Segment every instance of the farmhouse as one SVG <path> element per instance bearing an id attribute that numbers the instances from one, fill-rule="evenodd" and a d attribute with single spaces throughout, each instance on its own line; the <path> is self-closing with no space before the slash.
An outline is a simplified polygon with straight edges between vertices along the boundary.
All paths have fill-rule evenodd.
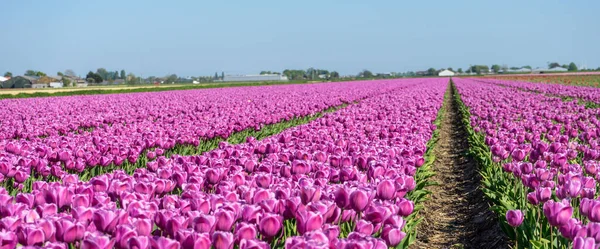
<path id="1" fill-rule="evenodd" d="M 440 72 L 439 72 L 438 76 L 444 77 L 448 77 L 456 75 L 455 74 L 455 73 L 449 70 L 444 70 Z"/>
<path id="2" fill-rule="evenodd" d="M 0 76 L 0 82 L 2 82 L 6 81 L 10 79 L 10 77 L 6 77 Z"/>
<path id="3" fill-rule="evenodd" d="M 227 82 L 227 81 L 231 82 L 233 81 L 238 82 L 259 81 L 288 81 L 288 79 L 286 76 L 275 74 L 267 74 L 263 75 L 225 75 L 223 79 L 223 81 Z"/>

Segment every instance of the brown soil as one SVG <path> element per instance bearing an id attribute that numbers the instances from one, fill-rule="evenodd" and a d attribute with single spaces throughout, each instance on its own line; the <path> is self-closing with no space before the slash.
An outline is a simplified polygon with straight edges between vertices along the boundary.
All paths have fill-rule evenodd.
<path id="1" fill-rule="evenodd" d="M 505 236 L 498 224 L 495 215 L 490 209 L 483 193 L 479 188 L 481 176 L 478 174 L 476 161 L 465 155 L 468 147 L 467 132 L 461 122 L 458 107 L 453 98 L 448 97 L 444 101 L 445 111 L 440 132 L 440 138 L 434 150 L 436 158 L 433 167 L 436 173 L 431 179 L 439 184 L 428 189 L 433 192 L 429 200 L 424 203 L 424 208 L 421 213 L 424 218 L 418 230 L 417 241 L 412 248 L 483 248 L 487 249 L 500 248 L 508 248 Z M 452 91 L 450 86 L 448 91 Z"/>

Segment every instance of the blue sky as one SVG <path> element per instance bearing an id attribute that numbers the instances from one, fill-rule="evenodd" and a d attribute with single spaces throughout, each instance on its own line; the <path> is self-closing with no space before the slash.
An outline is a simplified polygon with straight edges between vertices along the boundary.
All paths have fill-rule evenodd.
<path id="1" fill-rule="evenodd" d="M 70 68 L 80 75 L 100 67 L 115 71 L 122 69 L 146 76 L 163 76 L 172 72 L 182 76 L 212 75 L 216 71 L 234 74 L 257 73 L 262 70 L 280 71 L 287 68 L 306 68 L 311 67 L 336 70 L 342 74 L 354 74 L 363 69 L 379 72 L 401 71 L 448 67 L 465 68 L 472 64 L 495 64 L 545 66 L 548 61 L 583 64 L 595 68 L 600 66 L 600 32 L 598 32 L 600 1 L 592 0 L 570 1 L 390 1 L 327 0 L 283 1 L 238 0 L 224 1 L 180 0 L 175 1 L 143 0 L 64 1 L 2 0 L 0 20 L 0 73 L 7 71 L 22 75 L 28 68 L 53 74 Z"/>

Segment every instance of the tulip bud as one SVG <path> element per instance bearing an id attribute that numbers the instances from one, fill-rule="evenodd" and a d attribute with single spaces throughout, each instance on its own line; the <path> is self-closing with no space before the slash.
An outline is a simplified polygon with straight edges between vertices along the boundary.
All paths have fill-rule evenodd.
<path id="1" fill-rule="evenodd" d="M 520 211 L 522 210 L 508 210 L 506 214 L 506 219 L 509 225 L 513 227 L 517 227 L 521 225 L 523 221 L 524 217 L 522 212 Z"/>

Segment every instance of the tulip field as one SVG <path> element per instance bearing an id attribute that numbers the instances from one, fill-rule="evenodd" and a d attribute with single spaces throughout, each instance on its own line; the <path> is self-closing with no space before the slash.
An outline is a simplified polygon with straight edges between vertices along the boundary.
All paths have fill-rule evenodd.
<path id="1" fill-rule="evenodd" d="M 420 211 L 436 199 L 428 198 L 430 186 L 443 183 L 430 180 L 436 173 L 434 149 L 438 142 L 442 119 L 449 100 L 458 108 L 456 119 L 467 133 L 468 156 L 477 161 L 483 193 L 499 227 L 508 239 L 504 248 L 598 248 L 600 244 L 600 200 L 596 200 L 600 175 L 599 110 L 589 103 L 600 103 L 600 90 L 586 87 L 523 82 L 504 79 L 473 78 L 416 78 L 357 82 L 270 86 L 79 96 L 12 99 L 1 100 L 0 119 L 0 248 L 191 249 L 341 248 L 351 249 L 415 248 L 424 215 Z"/>

